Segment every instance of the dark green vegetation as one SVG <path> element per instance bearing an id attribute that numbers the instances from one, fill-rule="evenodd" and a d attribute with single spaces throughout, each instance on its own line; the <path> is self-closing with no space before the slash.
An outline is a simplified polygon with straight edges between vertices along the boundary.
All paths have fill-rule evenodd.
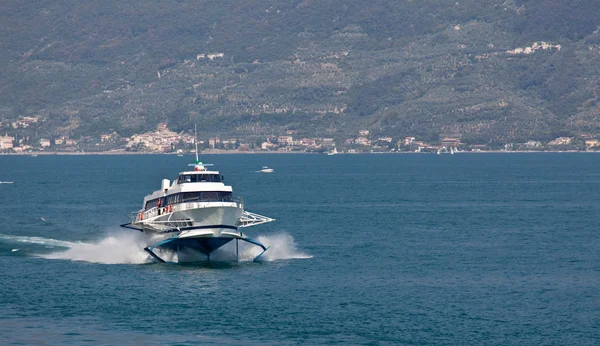
<path id="1" fill-rule="evenodd" d="M 413 135 L 429 141 L 446 135 L 459 136 L 472 142 L 501 142 L 551 139 L 560 136 L 587 133 L 600 136 L 600 105 L 596 89 L 600 80 L 600 7 L 595 0 L 517 0 L 495 1 L 467 0 L 392 0 L 196 1 L 173 1 L 81 2 L 38 0 L 0 2 L 0 121 L 39 115 L 47 119 L 37 136 L 70 134 L 75 137 L 116 131 L 124 136 L 154 128 L 160 121 L 167 121 L 171 130 L 189 130 L 196 122 L 204 133 L 250 137 L 296 130 L 298 135 L 345 137 L 364 127 L 375 134 L 399 137 Z M 528 54 L 510 54 L 506 51 L 532 46 L 536 42 L 546 42 L 554 46 Z M 199 54 L 224 53 L 212 60 Z"/>

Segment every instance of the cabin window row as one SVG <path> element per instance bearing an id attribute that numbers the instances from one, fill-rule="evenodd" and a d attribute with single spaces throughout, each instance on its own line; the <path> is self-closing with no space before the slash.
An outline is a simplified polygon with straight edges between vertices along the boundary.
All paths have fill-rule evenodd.
<path id="1" fill-rule="evenodd" d="M 218 174 L 183 174 L 179 176 L 177 183 L 180 184 L 184 183 L 207 182 L 221 182 L 221 176 Z"/>
<path id="2" fill-rule="evenodd" d="M 233 200 L 232 192 L 209 191 L 207 192 L 187 192 L 179 193 L 171 195 L 158 199 L 151 200 L 146 203 L 146 210 L 159 206 L 159 199 L 161 208 L 162 207 L 175 204 L 189 202 L 232 202 Z"/>

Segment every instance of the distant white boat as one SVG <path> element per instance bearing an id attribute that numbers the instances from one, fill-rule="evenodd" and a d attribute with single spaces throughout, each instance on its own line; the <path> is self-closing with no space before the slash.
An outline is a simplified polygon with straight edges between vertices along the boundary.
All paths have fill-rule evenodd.
<path id="1" fill-rule="evenodd" d="M 274 169 L 270 168 L 267 166 L 263 166 L 261 170 L 258 172 L 265 173 L 270 173 L 274 172 Z"/>
<path id="2" fill-rule="evenodd" d="M 327 151 L 327 155 L 332 156 L 332 155 L 336 155 L 338 152 L 336 147 L 334 146 L 333 150 L 328 152 Z"/>
<path id="3" fill-rule="evenodd" d="M 12 184 L 15 182 L 11 181 L 0 181 L 0 184 Z"/>
<path id="4" fill-rule="evenodd" d="M 183 155 L 183 150 L 179 149 L 178 151 L 177 149 L 177 156 L 178 156 L 182 157 Z"/>

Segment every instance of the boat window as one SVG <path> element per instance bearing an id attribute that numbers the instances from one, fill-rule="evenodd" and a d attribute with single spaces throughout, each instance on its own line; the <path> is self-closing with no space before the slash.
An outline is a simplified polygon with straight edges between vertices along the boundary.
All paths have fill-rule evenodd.
<path id="1" fill-rule="evenodd" d="M 182 194 L 183 196 L 182 201 L 184 202 L 195 201 L 199 201 L 200 199 L 200 193 L 194 192 L 187 192 Z"/>
<path id="2" fill-rule="evenodd" d="M 217 201 L 224 202 L 233 202 L 233 196 L 231 192 L 211 191 L 205 192 L 189 192 L 173 194 L 166 197 L 161 201 L 161 206 L 171 205 L 184 202 L 213 202 Z M 146 201 L 145 210 L 148 210 L 158 206 L 159 199 L 154 199 L 147 202 Z"/>
<path id="3" fill-rule="evenodd" d="M 202 174 L 198 175 L 198 182 L 220 182 L 220 176 L 217 174 Z"/>
<path id="4" fill-rule="evenodd" d="M 221 178 L 220 175 L 216 174 L 187 174 L 183 175 L 180 175 L 178 179 L 178 184 L 186 183 L 205 182 L 221 182 Z"/>
<path id="5" fill-rule="evenodd" d="M 180 203 L 181 201 L 181 194 L 173 194 L 168 196 L 167 197 L 167 204 L 173 204 Z"/>
<path id="6" fill-rule="evenodd" d="M 218 196 L 217 192 L 203 192 L 202 195 L 202 200 L 205 201 L 218 201 Z"/>
<path id="7" fill-rule="evenodd" d="M 208 192 L 188 192 L 182 193 L 181 202 L 193 202 L 197 201 L 201 202 L 216 201 L 229 202 L 233 201 L 232 192 L 218 192 L 210 191 Z"/>
<path id="8" fill-rule="evenodd" d="M 153 199 L 155 200 L 151 200 L 146 203 L 145 210 L 147 210 L 158 206 L 158 199 Z"/>

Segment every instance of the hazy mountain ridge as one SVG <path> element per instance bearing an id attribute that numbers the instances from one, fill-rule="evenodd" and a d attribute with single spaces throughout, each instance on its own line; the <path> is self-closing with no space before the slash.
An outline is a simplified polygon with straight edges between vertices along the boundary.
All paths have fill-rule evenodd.
<path id="1" fill-rule="evenodd" d="M 600 77 L 600 14 L 593 1 L 496 1 L 485 5 L 477 1 L 373 1 L 367 5 L 357 1 L 302 1 L 191 2 L 169 1 L 128 4 L 114 3 L 71 4 L 66 2 L 1 3 L 2 39 L 7 48 L 1 50 L 0 117 L 6 120 L 28 115 L 41 115 L 49 120 L 44 128 L 50 135 L 65 132 L 86 135 L 115 130 L 125 135 L 154 127 L 158 122 L 167 120 L 171 129 L 181 130 L 197 122 L 204 132 L 243 136 L 260 136 L 294 128 L 299 134 L 344 136 L 363 128 L 388 136 L 418 136 L 431 139 L 444 135 L 457 135 L 471 141 L 518 141 L 530 139 L 548 139 L 563 134 L 593 133 L 600 136 L 600 112 L 596 90 Z M 527 52 L 525 48 L 544 43 L 551 47 Z"/>

